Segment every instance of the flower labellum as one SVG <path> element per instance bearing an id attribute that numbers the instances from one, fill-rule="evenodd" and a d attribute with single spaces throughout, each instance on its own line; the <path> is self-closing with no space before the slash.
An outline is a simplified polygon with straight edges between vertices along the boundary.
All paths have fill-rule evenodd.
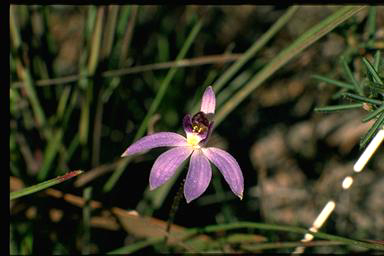
<path id="1" fill-rule="evenodd" d="M 190 163 L 184 187 L 184 195 L 188 203 L 202 195 L 207 188 L 211 180 L 212 172 L 210 162 L 212 162 L 219 170 L 235 195 L 242 199 L 244 187 L 243 175 L 239 165 L 233 156 L 221 149 L 213 147 L 205 147 L 211 134 L 213 127 L 213 118 L 216 104 L 215 93 L 210 85 L 203 94 L 200 111 L 192 116 L 188 114 L 183 118 L 183 127 L 186 134 L 186 138 L 176 133 L 170 132 L 159 132 L 144 137 L 140 139 L 127 148 L 122 155 L 122 157 L 143 152 L 153 148 L 162 147 L 172 147 L 170 149 L 159 156 L 154 163 L 150 173 L 150 189 L 152 190 L 160 186 L 170 179 L 175 173 L 177 169 L 186 159 L 190 157 Z"/>

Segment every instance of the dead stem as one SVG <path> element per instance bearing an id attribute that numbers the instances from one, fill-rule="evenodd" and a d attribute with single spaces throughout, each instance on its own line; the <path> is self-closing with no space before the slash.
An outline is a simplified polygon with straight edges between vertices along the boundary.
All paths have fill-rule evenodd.
<path id="1" fill-rule="evenodd" d="M 210 64 L 230 62 L 234 61 L 240 58 L 243 54 L 222 54 L 218 55 L 211 55 L 200 57 L 175 61 L 166 62 L 150 64 L 132 67 L 115 70 L 111 70 L 103 72 L 101 76 L 105 78 L 125 75 L 139 73 L 147 71 L 165 69 L 173 67 L 186 67 L 203 65 Z M 37 80 L 35 83 L 38 86 L 48 86 L 53 85 L 64 84 L 74 82 L 87 76 L 78 74 L 58 78 Z M 21 81 L 17 81 L 12 83 L 12 87 L 16 88 L 21 86 L 24 83 Z"/>

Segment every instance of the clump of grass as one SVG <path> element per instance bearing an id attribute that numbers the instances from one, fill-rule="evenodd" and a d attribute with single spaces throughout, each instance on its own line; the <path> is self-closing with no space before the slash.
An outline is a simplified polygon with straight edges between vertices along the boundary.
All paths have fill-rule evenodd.
<path id="1" fill-rule="evenodd" d="M 285 43 L 284 29 L 297 15 L 298 9 L 311 7 L 294 6 L 284 9 L 264 6 L 269 19 L 255 19 L 255 15 L 249 15 L 249 21 L 241 20 L 246 9 L 241 11 L 241 16 L 223 12 L 227 7 L 186 6 L 182 7 L 156 6 L 37 6 L 14 5 L 10 7 L 11 68 L 10 103 L 11 118 L 10 149 L 11 187 L 16 188 L 23 182 L 27 189 L 11 193 L 11 234 L 10 249 L 13 254 L 56 254 L 99 253 L 162 252 L 164 237 L 168 237 L 167 252 L 257 252 L 270 250 L 282 252 L 303 243 L 288 242 L 307 232 L 304 228 L 257 222 L 253 201 L 246 195 L 241 203 L 234 203 L 220 179 L 214 178 L 210 196 L 213 203 L 206 206 L 202 204 L 193 205 L 186 209 L 196 215 L 194 219 L 187 218 L 183 205 L 169 216 L 174 184 L 181 180 L 176 176 L 158 190 L 150 192 L 146 188 L 150 154 L 142 158 L 120 159 L 121 151 L 136 139 L 153 130 L 173 130 L 178 127 L 180 118 L 196 100 L 188 100 L 190 95 L 197 95 L 210 84 L 218 91 L 218 115 L 214 124 L 233 136 L 234 142 L 242 133 L 238 123 L 231 123 L 228 128 L 219 124 L 230 123 L 231 117 L 242 115 L 238 106 L 278 71 L 317 41 L 367 7 L 361 6 L 348 6 L 340 7 L 323 19 L 319 19 L 302 34 Z M 355 102 L 347 107 L 338 105 L 338 109 L 362 107 L 369 111 L 362 121 L 382 118 L 383 84 L 380 54 L 376 53 L 374 59 L 362 59 L 366 71 L 365 80 L 355 79 L 350 57 L 343 60 L 347 81 L 340 81 L 321 76 L 315 78 L 340 87 L 340 96 Z M 312 233 L 315 237 L 326 240 L 311 243 L 316 248 L 326 246 L 350 252 L 357 246 L 365 250 L 383 250 L 381 245 L 323 233 Z M 376 47 L 375 7 L 369 10 L 367 50 Z M 245 174 L 247 187 L 256 186 L 256 179 L 251 179 L 256 171 L 249 168 Z M 243 33 L 235 38 L 223 38 L 228 26 Z M 75 182 L 59 183 L 81 173 L 67 171 L 75 169 L 85 170 Z M 370 140 L 382 123 L 376 122 L 366 140 Z M 274 49 L 274 57 L 269 59 L 262 56 L 269 49 Z M 231 27 L 239 21 L 241 26 L 246 25 L 247 36 L 241 28 Z M 244 146 L 238 155 L 247 155 L 250 149 Z M 247 127 L 254 134 L 255 127 Z M 256 65 L 249 64 L 257 58 Z"/>
<path id="2" fill-rule="evenodd" d="M 352 71 L 345 58 L 342 58 L 340 62 L 343 68 L 345 75 L 348 79 L 347 81 L 341 81 L 332 79 L 325 76 L 315 75 L 312 77 L 328 84 L 334 85 L 340 88 L 335 94 L 335 98 L 342 98 L 351 100 L 356 103 L 346 104 L 341 104 L 323 107 L 314 108 L 316 112 L 331 112 L 352 109 L 361 108 L 369 112 L 362 118 L 361 122 L 367 122 L 371 120 L 376 119 L 374 123 L 364 136 L 363 135 L 360 141 L 360 148 L 365 148 L 366 146 L 383 126 L 384 124 L 384 86 L 382 70 L 382 62 L 380 50 L 377 50 L 374 56 L 372 63 L 364 57 L 361 58 L 361 62 L 365 68 L 365 74 L 360 75 L 361 80 L 357 81 Z"/>

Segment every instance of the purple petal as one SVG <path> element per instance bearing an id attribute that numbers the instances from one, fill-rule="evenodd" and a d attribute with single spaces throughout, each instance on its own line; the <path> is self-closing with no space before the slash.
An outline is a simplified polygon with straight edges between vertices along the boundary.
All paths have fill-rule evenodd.
<path id="1" fill-rule="evenodd" d="M 185 132 L 188 133 L 192 133 L 193 130 L 192 125 L 192 119 L 190 115 L 188 114 L 186 114 L 183 119 L 183 127 Z"/>
<path id="2" fill-rule="evenodd" d="M 158 147 L 171 146 L 184 146 L 188 145 L 186 141 L 186 138 L 176 133 L 170 132 L 160 132 L 150 135 L 146 136 L 140 139 L 128 147 L 121 156 L 123 157 L 134 154 L 143 152 L 150 149 Z"/>
<path id="3" fill-rule="evenodd" d="M 192 154 L 184 188 L 184 194 L 186 199 L 188 203 L 197 198 L 203 193 L 204 193 L 208 186 L 210 182 L 212 173 L 209 161 L 200 150 L 195 150 Z"/>
<path id="4" fill-rule="evenodd" d="M 201 111 L 207 114 L 212 114 L 215 112 L 215 108 L 216 104 L 215 95 L 213 90 L 211 86 L 209 86 L 205 91 L 202 98 L 201 109 Z"/>
<path id="5" fill-rule="evenodd" d="M 193 149 L 192 147 L 175 147 L 165 152 L 158 157 L 155 162 L 151 170 L 150 175 L 150 189 L 152 190 L 158 187 L 166 182 L 169 178 L 173 176 L 176 170 L 189 156 L 192 153 Z"/>
<path id="6" fill-rule="evenodd" d="M 244 182 L 242 172 L 239 165 L 235 159 L 235 158 L 225 151 L 218 148 L 210 147 L 208 148 L 202 148 L 204 155 L 217 167 L 224 177 L 224 178 L 229 185 L 234 194 L 235 194 L 242 199 L 243 195 L 244 186 Z"/>

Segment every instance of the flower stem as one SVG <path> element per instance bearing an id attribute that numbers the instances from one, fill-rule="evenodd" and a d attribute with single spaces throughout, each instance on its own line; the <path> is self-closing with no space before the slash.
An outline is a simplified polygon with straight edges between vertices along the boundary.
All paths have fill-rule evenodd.
<path id="1" fill-rule="evenodd" d="M 166 230 L 166 235 L 164 241 L 164 246 L 166 246 L 170 232 L 171 226 L 173 223 L 176 213 L 179 208 L 180 204 L 180 201 L 183 195 L 183 189 L 185 181 L 185 179 L 183 179 L 175 196 L 173 200 L 167 223 Z"/>

